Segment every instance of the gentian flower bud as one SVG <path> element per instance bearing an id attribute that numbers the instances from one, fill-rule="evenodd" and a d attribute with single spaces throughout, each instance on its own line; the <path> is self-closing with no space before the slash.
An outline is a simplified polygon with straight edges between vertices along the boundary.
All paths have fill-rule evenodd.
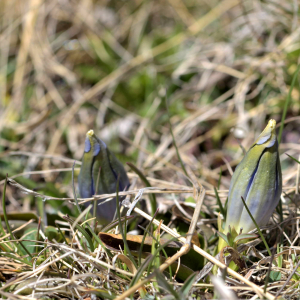
<path id="1" fill-rule="evenodd" d="M 96 137 L 93 130 L 89 130 L 86 135 L 85 146 L 78 182 L 80 197 L 85 198 L 89 198 L 96 194 L 106 194 L 115 193 L 118 177 L 119 175 L 119 191 L 125 190 L 129 185 L 129 181 L 125 170 L 122 164 L 108 148 L 104 142 Z M 105 225 L 112 221 L 116 210 L 116 198 L 101 205 L 97 205 L 97 219 L 100 224 Z M 104 201 L 103 199 L 98 201 Z"/>
<path id="2" fill-rule="evenodd" d="M 278 146 L 275 129 L 276 125 L 276 120 L 270 120 L 263 132 L 259 136 L 255 143 L 251 147 L 237 167 L 232 177 L 229 191 L 226 222 L 224 232 L 228 232 L 229 225 L 238 232 L 242 228 L 244 234 L 256 228 L 243 204 L 241 197 L 244 199 L 252 215 L 259 226 L 265 225 L 270 218 L 280 199 L 282 188 L 282 181 L 281 168 L 279 159 Z"/>

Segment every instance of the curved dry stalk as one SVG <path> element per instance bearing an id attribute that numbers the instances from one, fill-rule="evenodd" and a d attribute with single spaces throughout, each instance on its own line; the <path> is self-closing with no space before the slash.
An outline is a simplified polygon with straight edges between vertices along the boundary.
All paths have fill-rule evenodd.
<path id="1" fill-rule="evenodd" d="M 192 243 L 192 248 L 198 253 L 202 256 L 204 257 L 220 268 L 227 268 L 227 272 L 234 277 L 239 280 L 251 287 L 253 291 L 259 295 L 260 297 L 263 296 L 271 300 L 276 299 L 273 295 L 268 292 L 264 293 L 263 289 L 259 287 L 255 284 L 236 272 L 229 268 L 214 257 L 209 254 L 199 247 L 193 244 Z M 163 230 L 167 232 L 174 237 L 178 238 L 179 241 L 185 244 L 186 244 L 187 240 L 171 229 L 165 225 L 161 224 L 162 231 Z M 135 207 L 134 211 L 142 216 L 148 220 L 151 220 L 151 216 L 145 213 L 141 210 Z M 139 282 L 129 290 L 132 291 L 135 287 L 134 291 L 138 289 L 141 285 L 138 285 L 141 283 Z M 158 226 L 160 222 L 154 218 L 153 223 Z M 121 300 L 125 298 L 122 297 L 118 297 L 117 300 Z M 143 279 L 147 281 L 150 279 Z M 146 283 L 144 281 L 142 285 Z M 125 294 L 123 292 L 122 296 Z M 170 258 L 171 259 L 174 257 Z"/>

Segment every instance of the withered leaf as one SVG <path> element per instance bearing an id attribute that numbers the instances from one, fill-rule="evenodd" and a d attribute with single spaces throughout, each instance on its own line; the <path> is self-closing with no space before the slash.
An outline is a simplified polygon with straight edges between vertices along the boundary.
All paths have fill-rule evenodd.
<path id="1" fill-rule="evenodd" d="M 118 251 L 124 250 L 124 243 L 121 234 L 111 234 L 100 232 L 99 236 L 101 240 L 109 250 Z M 192 249 L 187 254 L 181 257 L 181 263 L 187 267 L 195 271 L 200 270 L 203 266 L 204 260 L 202 256 L 197 253 Z M 143 235 L 127 235 L 126 237 L 128 245 L 133 254 L 139 251 L 143 239 Z M 171 241 L 164 249 L 169 257 L 173 255 L 178 252 L 178 251 L 183 245 L 179 242 L 175 241 Z M 143 249 L 143 254 L 147 254 L 151 253 L 151 249 L 153 238 L 151 237 L 146 237 L 144 242 Z M 165 244 L 169 240 L 162 238 L 160 240 L 160 244 Z"/>

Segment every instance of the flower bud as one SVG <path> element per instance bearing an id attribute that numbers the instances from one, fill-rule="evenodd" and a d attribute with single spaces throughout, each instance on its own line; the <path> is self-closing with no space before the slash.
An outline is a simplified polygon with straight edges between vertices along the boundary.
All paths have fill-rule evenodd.
<path id="1" fill-rule="evenodd" d="M 237 167 L 232 177 L 229 192 L 226 222 L 224 232 L 228 232 L 228 226 L 234 227 L 238 233 L 242 227 L 244 234 L 256 228 L 252 220 L 244 206 L 241 197 L 244 199 L 253 217 L 259 226 L 265 225 L 270 218 L 280 199 L 282 188 L 282 180 L 281 169 L 278 150 L 278 144 L 275 130 L 276 124 L 276 120 L 270 120 L 263 132 L 259 136 L 255 143 L 251 147 Z"/>
<path id="2" fill-rule="evenodd" d="M 85 146 L 78 182 L 80 197 L 85 198 L 89 198 L 95 195 L 115 193 L 118 177 L 119 175 L 119 191 L 125 190 L 129 185 L 129 181 L 125 170 L 122 164 L 108 148 L 104 142 L 96 137 L 93 130 L 89 130 L 86 135 Z M 116 198 L 101 205 L 97 205 L 97 219 L 100 224 L 104 225 L 112 221 L 116 210 Z M 99 199 L 98 203 L 105 201 Z"/>

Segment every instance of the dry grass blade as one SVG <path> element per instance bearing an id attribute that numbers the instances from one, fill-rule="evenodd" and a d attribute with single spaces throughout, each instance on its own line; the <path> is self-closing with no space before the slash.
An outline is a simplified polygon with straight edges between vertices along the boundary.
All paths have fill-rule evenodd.
<path id="1" fill-rule="evenodd" d="M 174 37 L 150 50 L 132 59 L 123 65 L 99 82 L 82 96 L 80 100 L 75 102 L 68 111 L 68 116 L 63 119 L 58 130 L 54 134 L 53 138 L 48 150 L 48 154 L 52 154 L 57 147 L 62 134 L 82 104 L 94 98 L 112 84 L 119 80 L 125 74 L 134 68 L 157 56 L 178 45 L 183 42 L 186 38 L 185 34 L 180 33 Z M 193 34 L 196 34 L 227 11 L 239 3 L 237 0 L 225 0 L 218 5 L 206 15 L 189 27 L 189 31 Z"/>
<path id="2" fill-rule="evenodd" d="M 276 298 L 271 294 L 267 292 L 265 294 L 263 290 L 263 289 L 259 287 L 247 279 L 236 272 L 229 268 L 227 270 L 228 273 L 237 279 L 251 287 L 255 293 L 258 293 L 258 295 L 262 295 L 267 298 L 271 300 Z M 216 259 L 200 248 L 192 244 L 192 248 L 198 253 L 216 265 L 220 268 L 227 268 L 226 265 L 222 264 L 219 260 Z M 161 223 L 161 228 L 167 232 L 174 237 L 178 238 L 178 240 L 184 244 L 186 244 L 186 238 L 185 238 L 181 236 L 173 230 L 162 224 Z M 146 219 L 151 220 L 151 217 L 139 209 L 135 207 L 134 211 L 146 218 Z M 153 223 L 158 226 L 160 222 L 154 218 Z M 187 246 L 181 251 L 183 252 L 187 250 L 189 246 L 185 245 Z M 183 255 L 184 253 L 180 254 Z M 137 289 L 137 287 L 134 288 Z"/>
<path id="3" fill-rule="evenodd" d="M 298 70 L 300 45 L 300 20 L 297 0 L 252 1 L 224 0 L 219 2 L 180 0 L 156 1 L 82 1 L 0 0 L 0 191 L 3 195 L 6 173 L 10 176 L 0 212 L 3 225 L 0 236 L 0 293 L 3 298 L 14 299 L 70 299 L 124 299 L 128 297 L 143 299 L 154 297 L 164 299 L 213 298 L 218 288 L 234 290 L 238 299 L 247 299 L 283 297 L 295 300 L 299 298 L 299 257 L 300 235 L 299 182 L 300 118 Z M 279 146 L 283 188 L 281 199 L 282 206 L 261 229 L 266 244 L 259 239 L 235 247 L 217 256 L 219 214 L 226 216 L 226 202 L 234 170 L 269 119 L 276 120 L 281 139 Z M 131 186 L 120 192 L 120 220 L 124 228 L 124 240 L 140 240 L 125 251 L 115 221 L 102 228 L 96 214 L 91 217 L 87 207 L 95 201 L 109 205 L 116 199 L 117 193 L 93 195 L 94 183 L 87 180 L 88 198 L 77 198 L 79 169 L 85 163 L 81 155 L 90 148 L 85 141 L 86 132 L 93 129 L 126 169 Z M 229 266 L 224 282 L 213 284 L 211 273 L 222 267 Z M 117 240 L 107 244 L 101 238 L 100 231 Z M 115 167 L 108 156 L 112 171 L 111 182 L 117 177 Z M 245 261 L 233 270 L 227 263 Z M 126 162 L 139 168 L 137 173 L 130 171 Z M 168 110 L 164 104 L 167 89 L 168 93 Z M 73 172 L 70 163 L 79 165 Z M 82 213 L 76 209 L 76 198 Z M 20 242 L 25 247 L 15 249 Z M 269 246 L 273 256 L 266 251 Z M 149 217 L 155 212 L 154 221 Z"/>

